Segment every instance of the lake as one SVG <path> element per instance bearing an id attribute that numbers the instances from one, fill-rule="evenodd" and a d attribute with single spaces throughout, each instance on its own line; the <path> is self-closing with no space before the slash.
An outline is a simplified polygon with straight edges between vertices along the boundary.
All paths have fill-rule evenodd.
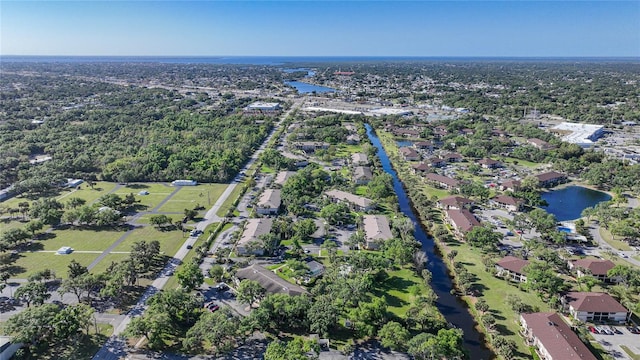
<path id="1" fill-rule="evenodd" d="M 303 82 L 297 81 L 286 81 L 285 84 L 294 87 L 300 94 L 311 93 L 315 92 L 316 93 L 325 93 L 336 92 L 336 89 L 331 88 L 322 86 L 315 85 Z"/>
<path id="2" fill-rule="evenodd" d="M 588 207 L 592 207 L 601 202 L 611 200 L 611 196 L 606 193 L 579 186 L 569 186 L 559 189 L 543 193 L 542 197 L 549 205 L 544 209 L 555 216 L 558 221 L 574 220 L 580 218 L 583 210 Z"/>

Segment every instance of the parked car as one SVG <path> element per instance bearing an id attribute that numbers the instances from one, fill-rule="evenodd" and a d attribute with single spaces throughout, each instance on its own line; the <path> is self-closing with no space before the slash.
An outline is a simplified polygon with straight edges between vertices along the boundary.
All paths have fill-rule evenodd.
<path id="1" fill-rule="evenodd" d="M 213 288 L 217 291 L 225 291 L 229 289 L 229 286 L 224 283 L 219 283 Z"/>
<path id="2" fill-rule="evenodd" d="M 589 326 L 588 328 L 591 333 L 597 334 L 599 333 L 593 326 Z"/>

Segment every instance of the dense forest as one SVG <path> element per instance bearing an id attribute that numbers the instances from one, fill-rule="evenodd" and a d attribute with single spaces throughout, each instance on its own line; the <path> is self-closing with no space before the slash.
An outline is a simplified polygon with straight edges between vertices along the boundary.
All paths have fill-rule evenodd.
<path id="1" fill-rule="evenodd" d="M 223 106 L 213 106 L 213 102 L 206 93 L 182 94 L 172 90 L 117 85 L 74 78 L 23 73 L 3 75 L 0 85 L 3 89 L 0 98 L 0 187 L 27 182 L 51 183 L 69 177 L 125 182 L 136 181 L 169 181 L 181 178 L 193 179 L 202 182 L 224 182 L 232 178 L 272 128 L 272 122 L 269 118 L 244 117 L 236 111 L 250 102 L 249 98 L 237 98 L 232 94 L 222 97 Z M 35 165 L 28 162 L 39 156 L 48 156 L 52 159 Z"/>

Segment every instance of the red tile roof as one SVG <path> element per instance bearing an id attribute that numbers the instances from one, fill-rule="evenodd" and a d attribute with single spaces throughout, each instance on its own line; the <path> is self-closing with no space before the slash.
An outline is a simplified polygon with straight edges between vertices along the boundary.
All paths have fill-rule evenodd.
<path id="1" fill-rule="evenodd" d="M 456 206 L 461 207 L 467 204 L 469 204 L 473 203 L 473 201 L 467 198 L 459 196 L 449 196 L 444 198 L 439 200 L 439 201 L 442 205 L 451 206 Z"/>
<path id="2" fill-rule="evenodd" d="M 455 187 L 459 186 L 459 181 L 445 176 L 433 173 L 428 173 L 430 174 L 425 175 L 425 178 L 434 182 L 436 182 L 443 183 L 451 187 Z"/>
<path id="3" fill-rule="evenodd" d="M 607 293 L 587 292 L 570 292 L 565 295 L 565 299 L 570 306 L 577 311 L 584 312 L 628 312 L 628 310 Z"/>
<path id="4" fill-rule="evenodd" d="M 525 202 L 521 199 L 509 196 L 503 195 L 499 195 L 491 199 L 493 201 L 502 204 L 515 206 L 519 206 L 519 205 L 524 203 Z"/>
<path id="5" fill-rule="evenodd" d="M 596 358 L 588 349 L 585 345 L 557 313 L 532 313 L 520 315 L 535 338 L 536 337 L 553 359 L 566 360 L 574 359 L 589 360 L 596 360 Z"/>
<path id="6" fill-rule="evenodd" d="M 616 265 L 612 261 L 608 260 L 592 259 L 580 259 L 572 261 L 574 267 L 579 267 L 584 269 L 588 269 L 593 275 L 602 275 L 606 276 L 609 270 L 611 269 Z"/>
<path id="7" fill-rule="evenodd" d="M 553 171 L 545 173 L 535 175 L 538 180 L 542 182 L 544 182 L 556 179 L 562 178 L 566 178 L 566 175 Z"/>
<path id="8" fill-rule="evenodd" d="M 523 268 L 529 264 L 529 261 L 521 259 L 516 257 L 511 256 L 507 256 L 502 259 L 495 264 L 501 267 L 512 272 L 519 274 L 523 274 Z"/>
<path id="9" fill-rule="evenodd" d="M 460 210 L 447 210 L 447 216 L 455 225 L 460 231 L 465 233 L 471 230 L 475 227 L 481 225 L 471 212 L 465 209 Z"/>

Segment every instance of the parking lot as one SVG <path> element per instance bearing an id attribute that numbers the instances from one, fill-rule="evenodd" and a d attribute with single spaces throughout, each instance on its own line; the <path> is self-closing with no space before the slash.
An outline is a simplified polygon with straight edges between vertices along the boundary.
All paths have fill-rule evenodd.
<path id="1" fill-rule="evenodd" d="M 633 334 L 625 326 L 612 326 L 612 328 L 618 332 L 612 335 L 608 334 L 597 334 L 593 333 L 591 334 L 598 343 L 612 356 L 617 359 L 632 359 L 619 345 L 623 345 L 636 354 L 640 356 L 640 334 Z M 599 324 L 597 327 L 600 328 Z"/>

